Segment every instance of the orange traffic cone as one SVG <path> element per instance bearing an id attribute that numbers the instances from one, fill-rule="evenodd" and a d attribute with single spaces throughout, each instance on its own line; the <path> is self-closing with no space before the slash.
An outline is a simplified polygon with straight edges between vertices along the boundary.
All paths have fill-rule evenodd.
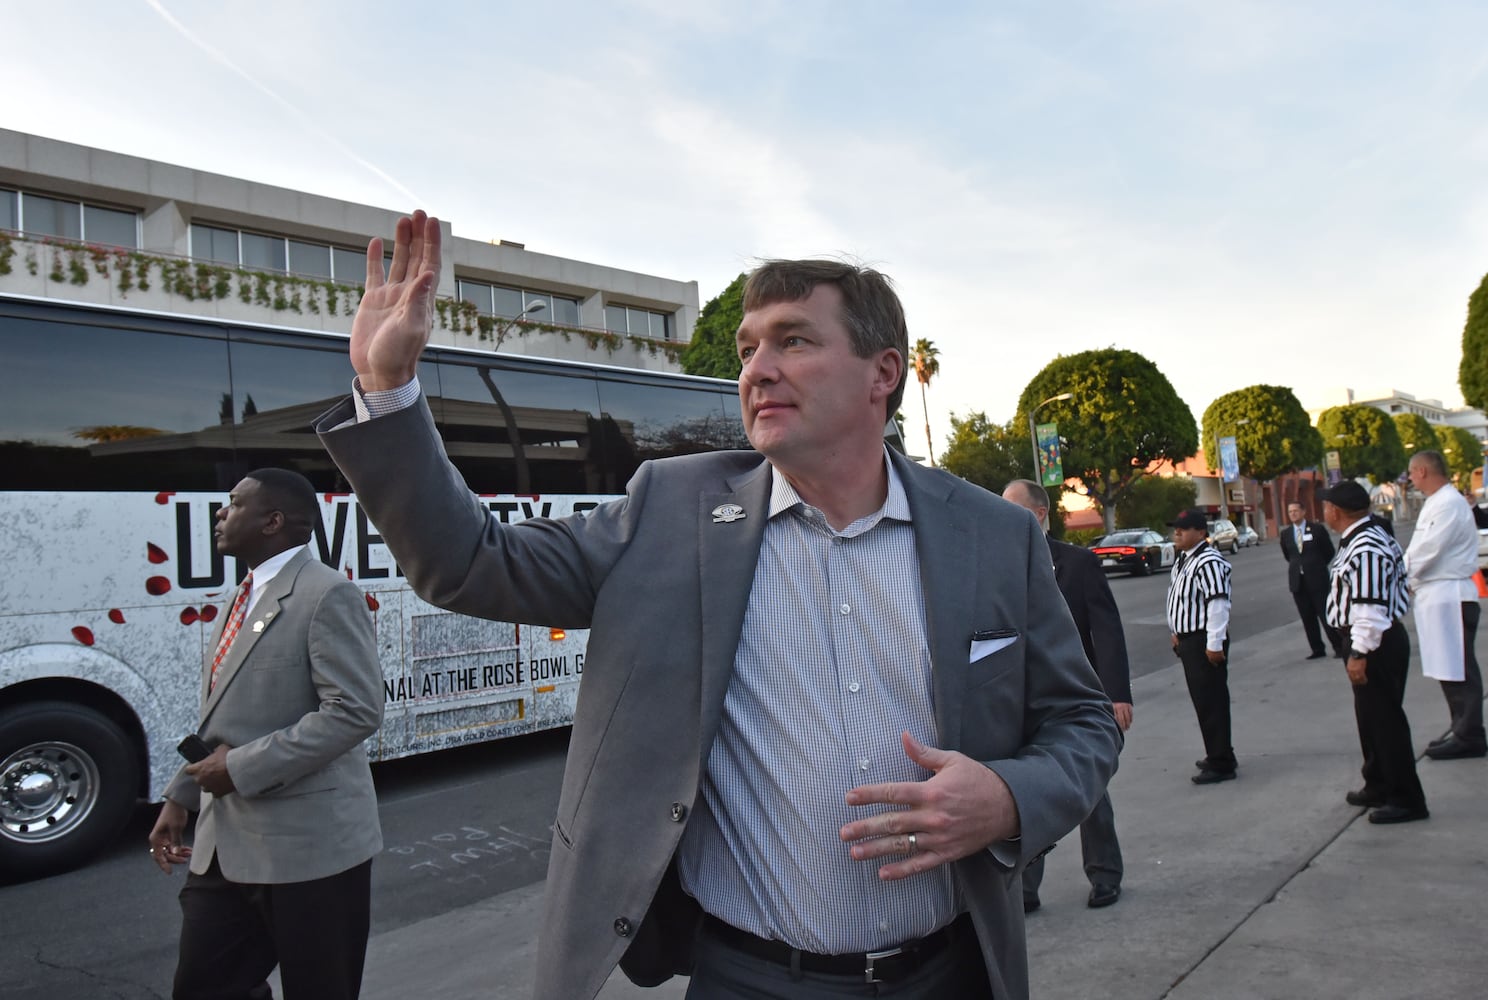
<path id="1" fill-rule="evenodd" d="M 1485 577 L 1484 573 L 1480 568 L 1473 576 L 1473 580 L 1476 586 L 1479 599 L 1488 597 L 1488 582 L 1485 582 Z"/>

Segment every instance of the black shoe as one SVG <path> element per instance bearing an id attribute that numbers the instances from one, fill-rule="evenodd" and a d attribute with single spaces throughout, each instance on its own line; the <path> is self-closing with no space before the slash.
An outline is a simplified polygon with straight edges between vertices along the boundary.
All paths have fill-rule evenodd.
<path id="1" fill-rule="evenodd" d="M 1100 908 L 1112 905 L 1120 898 L 1121 890 L 1120 885 L 1107 883 L 1097 883 L 1092 886 L 1086 905 L 1091 908 Z"/>
<path id="2" fill-rule="evenodd" d="M 1384 797 L 1366 788 L 1356 791 L 1348 791 L 1345 796 L 1346 802 L 1351 806 L 1373 808 L 1386 806 Z"/>
<path id="3" fill-rule="evenodd" d="M 1025 895 L 1023 901 L 1023 910 L 1025 914 L 1033 913 L 1041 908 L 1041 900 L 1036 896 L 1031 896 Z"/>
<path id="4" fill-rule="evenodd" d="M 1236 779 L 1236 771 L 1219 771 L 1208 769 L 1204 769 L 1190 778 L 1194 784 L 1203 785 L 1217 783 Z"/>
<path id="5" fill-rule="evenodd" d="M 1368 815 L 1369 822 L 1375 824 L 1392 824 L 1423 820 L 1429 818 L 1429 812 L 1426 807 L 1411 808 L 1400 806 L 1386 805 L 1373 809 Z"/>
<path id="6" fill-rule="evenodd" d="M 1315 650 L 1306 657 L 1307 660 L 1313 660 L 1327 657 L 1327 652 L 1321 650 Z"/>
<path id="7" fill-rule="evenodd" d="M 1448 736 L 1441 742 L 1433 746 L 1429 745 L 1425 754 L 1433 760 L 1443 760 L 1469 758 L 1481 758 L 1488 754 L 1488 748 L 1483 745 L 1466 742 L 1454 734 Z"/>
<path id="8" fill-rule="evenodd" d="M 1454 736 L 1453 732 L 1449 731 L 1441 737 L 1429 741 L 1427 745 L 1428 750 L 1442 745 Z"/>

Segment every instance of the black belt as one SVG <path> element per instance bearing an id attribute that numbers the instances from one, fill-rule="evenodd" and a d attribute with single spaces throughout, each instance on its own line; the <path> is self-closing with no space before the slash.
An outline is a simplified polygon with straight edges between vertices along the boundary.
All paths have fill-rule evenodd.
<path id="1" fill-rule="evenodd" d="M 974 933 L 969 915 L 963 913 L 949 924 L 925 937 L 879 951 L 830 955 L 801 951 L 782 941 L 761 938 L 706 913 L 703 927 L 715 938 L 738 951 L 796 970 L 831 975 L 862 976 L 865 983 L 891 983 L 907 978 L 965 934 Z"/>

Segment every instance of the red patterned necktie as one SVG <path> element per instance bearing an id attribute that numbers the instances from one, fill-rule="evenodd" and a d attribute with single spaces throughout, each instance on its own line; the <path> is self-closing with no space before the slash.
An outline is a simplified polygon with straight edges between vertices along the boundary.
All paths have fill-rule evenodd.
<path id="1" fill-rule="evenodd" d="M 245 577 L 231 609 L 212 661 L 209 693 L 215 686 L 219 668 L 232 644 L 246 616 L 246 609 L 252 584 L 251 570 Z"/>

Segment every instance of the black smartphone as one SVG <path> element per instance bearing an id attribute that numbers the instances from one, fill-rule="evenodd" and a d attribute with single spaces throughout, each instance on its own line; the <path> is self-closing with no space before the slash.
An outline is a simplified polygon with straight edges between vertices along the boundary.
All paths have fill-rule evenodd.
<path id="1" fill-rule="evenodd" d="M 198 762 L 211 755 L 212 750 L 198 734 L 192 733 L 185 737 L 177 746 L 178 753 L 189 762 L 193 763 Z"/>

